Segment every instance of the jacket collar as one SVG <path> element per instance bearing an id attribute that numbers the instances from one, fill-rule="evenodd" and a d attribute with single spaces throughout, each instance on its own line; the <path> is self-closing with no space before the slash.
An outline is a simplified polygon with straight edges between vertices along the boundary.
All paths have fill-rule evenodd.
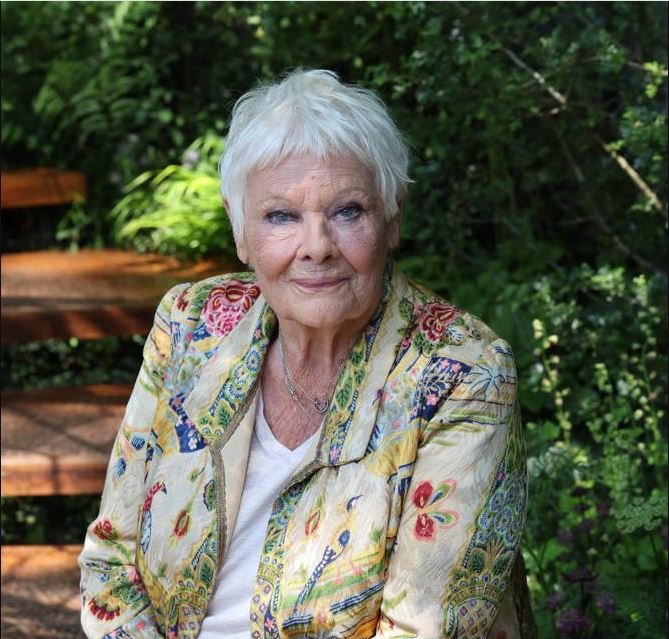
<path id="1" fill-rule="evenodd" d="M 306 469 L 338 465 L 357 460 L 364 455 L 374 426 L 379 405 L 378 397 L 393 363 L 397 348 L 406 328 L 406 321 L 401 318 L 399 304 L 407 288 L 406 279 L 389 263 L 384 280 L 384 292 L 377 312 L 354 345 L 336 386 L 331 404 L 318 438 L 293 477 L 299 476 Z M 204 364 L 199 377 L 185 401 L 183 406 L 192 423 L 209 445 L 224 446 L 236 428 L 253 429 L 253 419 L 239 419 L 239 412 L 256 405 L 254 399 L 265 356 L 277 326 L 276 316 L 261 294 L 252 307 L 230 334 L 218 342 L 210 359 Z"/>

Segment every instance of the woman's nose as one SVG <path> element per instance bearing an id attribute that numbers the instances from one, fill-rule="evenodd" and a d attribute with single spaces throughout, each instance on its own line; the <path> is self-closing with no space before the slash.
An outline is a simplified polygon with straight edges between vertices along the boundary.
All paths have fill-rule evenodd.
<path id="1" fill-rule="evenodd" d="M 303 219 L 302 227 L 300 231 L 302 235 L 298 252 L 299 259 L 310 259 L 317 263 L 321 263 L 325 261 L 329 258 L 335 257 L 338 253 L 338 248 L 335 239 L 329 226 L 328 221 L 324 215 L 317 215 L 311 216 L 307 215 Z"/>

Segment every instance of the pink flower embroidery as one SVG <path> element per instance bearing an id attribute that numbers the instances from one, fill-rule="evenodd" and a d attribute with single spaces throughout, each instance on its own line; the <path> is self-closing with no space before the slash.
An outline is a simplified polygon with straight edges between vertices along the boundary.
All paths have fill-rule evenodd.
<path id="1" fill-rule="evenodd" d="M 223 337 L 230 333 L 234 327 L 251 307 L 261 292 L 256 285 L 243 283 L 237 280 L 230 280 L 224 284 L 213 288 L 203 310 L 203 315 L 208 332 L 213 335 Z"/>
<path id="2" fill-rule="evenodd" d="M 108 541 L 112 540 L 116 538 L 116 533 L 113 528 L 112 522 L 108 519 L 99 519 L 94 525 L 92 531 L 96 536 L 104 541 Z"/>
<path id="3" fill-rule="evenodd" d="M 430 540 L 434 534 L 434 520 L 430 516 L 423 512 L 418 515 L 414 531 L 417 538 L 421 539 Z"/>
<path id="4" fill-rule="evenodd" d="M 421 316 L 419 320 L 419 327 L 427 339 L 432 343 L 439 342 L 443 336 L 449 324 L 453 322 L 460 314 L 459 309 L 453 305 L 439 302 L 433 302 L 427 304 L 423 307 Z"/>
<path id="5" fill-rule="evenodd" d="M 436 525 L 439 524 L 443 527 L 450 527 L 456 524 L 459 518 L 458 512 L 451 510 L 438 510 L 432 508 L 436 503 L 445 499 L 454 492 L 457 484 L 454 479 L 447 479 L 439 485 L 435 491 L 430 481 L 423 481 L 415 489 L 412 496 L 412 501 L 418 510 L 414 530 L 414 535 L 418 541 L 432 541 L 436 531 Z"/>
<path id="6" fill-rule="evenodd" d="M 183 311 L 187 308 L 188 302 L 188 294 L 189 288 L 186 288 L 181 292 L 177 298 L 176 303 L 175 303 L 178 310 Z"/>

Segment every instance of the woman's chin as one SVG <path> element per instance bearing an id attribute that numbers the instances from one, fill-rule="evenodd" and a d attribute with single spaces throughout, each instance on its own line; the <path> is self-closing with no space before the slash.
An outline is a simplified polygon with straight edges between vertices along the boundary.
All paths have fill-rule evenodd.
<path id="1" fill-rule="evenodd" d="M 293 305 L 286 305 L 286 312 L 282 314 L 281 309 L 275 309 L 280 323 L 282 319 L 288 319 L 308 329 L 320 329 L 327 330 L 338 329 L 347 325 L 359 327 L 360 308 L 356 314 L 353 308 L 347 308 L 348 304 L 339 299 L 329 303 L 325 302 L 297 303 Z"/>

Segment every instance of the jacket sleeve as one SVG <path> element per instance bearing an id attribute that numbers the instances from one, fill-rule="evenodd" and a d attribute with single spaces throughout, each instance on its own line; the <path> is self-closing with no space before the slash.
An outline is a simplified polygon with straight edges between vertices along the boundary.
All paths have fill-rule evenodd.
<path id="1" fill-rule="evenodd" d="M 147 450 L 147 439 L 152 428 L 158 405 L 158 398 L 172 350 L 170 317 L 177 298 L 188 284 L 173 287 L 162 299 L 155 314 L 154 323 L 144 347 L 143 362 L 112 450 L 98 516 L 88 528 L 79 563 L 81 570 L 82 626 L 86 636 L 92 639 L 122 638 L 143 639 L 162 637 L 156 626 L 150 603 L 135 567 L 135 556 L 139 520 L 144 498 L 144 473 Z"/>
<path id="2" fill-rule="evenodd" d="M 516 373 L 511 350 L 504 341 L 497 339 L 488 345 L 460 383 L 423 426 L 411 482 L 405 497 L 396 540 L 387 570 L 377 636 L 462 639 L 478 639 L 520 636 L 513 614 L 507 615 L 511 597 L 510 579 L 525 520 L 527 486 L 525 454 L 516 397 Z M 504 618 L 495 623 L 502 608 Z"/>

